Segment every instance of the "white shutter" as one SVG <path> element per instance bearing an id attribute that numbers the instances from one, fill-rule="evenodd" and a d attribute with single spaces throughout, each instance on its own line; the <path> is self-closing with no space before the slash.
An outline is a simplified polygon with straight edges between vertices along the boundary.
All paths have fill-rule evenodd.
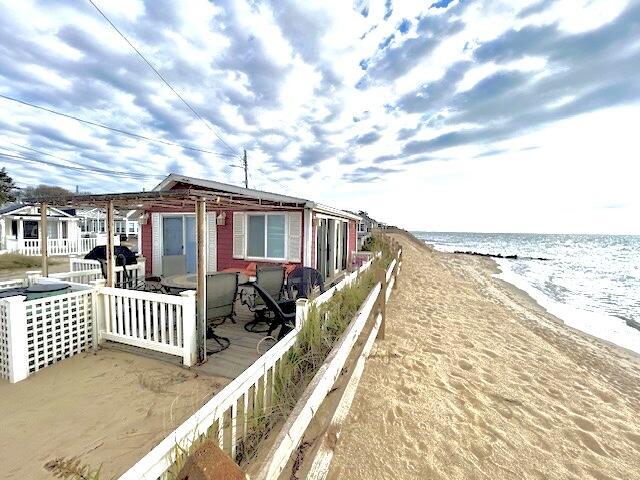
<path id="1" fill-rule="evenodd" d="M 287 215 L 288 230 L 287 247 L 287 260 L 291 262 L 301 262 L 301 242 L 302 220 L 302 212 L 288 212 Z"/>
<path id="2" fill-rule="evenodd" d="M 245 258 L 245 247 L 246 225 L 246 214 L 242 212 L 233 212 L 233 258 L 240 259 Z"/>
<path id="3" fill-rule="evenodd" d="M 151 216 L 152 238 L 152 274 L 158 276 L 162 274 L 162 230 L 160 214 L 158 213 L 152 213 Z"/>
<path id="4" fill-rule="evenodd" d="M 207 259 L 207 273 L 215 273 L 217 269 L 217 233 L 216 212 L 212 213 L 207 213 L 207 253 L 206 251 Z"/>

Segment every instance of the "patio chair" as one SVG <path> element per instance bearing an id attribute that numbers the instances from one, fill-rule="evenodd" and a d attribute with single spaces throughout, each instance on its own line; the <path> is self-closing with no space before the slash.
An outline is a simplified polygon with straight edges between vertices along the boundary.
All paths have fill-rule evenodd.
<path id="1" fill-rule="evenodd" d="M 238 274 L 229 272 L 217 272 L 219 273 L 208 274 L 206 278 L 207 332 L 207 340 L 211 340 L 217 344 L 217 348 L 209 349 L 209 342 L 207 342 L 207 354 L 212 354 L 217 353 L 229 347 L 231 342 L 229 338 L 220 336 L 215 333 L 215 327 L 221 325 L 228 318 L 235 324 L 235 304 L 238 288 Z"/>
<path id="2" fill-rule="evenodd" d="M 162 258 L 162 275 L 165 276 L 179 275 L 187 273 L 186 264 L 186 255 L 164 255 Z"/>
<path id="3" fill-rule="evenodd" d="M 264 289 L 256 282 L 253 286 L 257 296 L 259 296 L 267 309 L 272 313 L 272 317 L 268 321 L 269 325 L 266 331 L 267 336 L 272 336 L 272 333 L 278 328 L 280 328 L 277 338 L 278 341 L 285 337 L 291 331 L 295 328 L 295 301 L 291 300 L 279 303 Z"/>
<path id="4" fill-rule="evenodd" d="M 186 255 L 164 255 L 162 258 L 162 277 L 155 277 L 146 279 L 144 280 L 151 280 L 160 283 L 162 278 L 174 275 L 184 275 L 187 273 L 186 264 Z M 179 294 L 183 289 L 177 289 L 162 287 L 168 294 Z"/>
<path id="5" fill-rule="evenodd" d="M 282 300 L 282 295 L 284 290 L 285 268 L 281 266 L 269 266 L 263 265 L 256 268 L 256 283 L 249 282 L 244 286 L 253 286 L 257 285 L 268 294 L 274 301 L 278 302 Z M 245 330 L 255 333 L 265 333 L 268 329 L 269 320 L 266 319 L 266 313 L 267 309 L 264 301 L 254 288 L 252 293 L 245 288 L 241 293 L 241 301 L 255 315 L 255 319 L 245 324 Z"/>
<path id="6" fill-rule="evenodd" d="M 238 273 L 234 272 L 219 272 L 208 274 L 206 278 L 207 280 L 206 286 L 207 292 L 207 320 L 217 319 L 216 325 L 221 325 L 227 318 L 236 324 L 235 302 L 238 291 Z"/>
<path id="7" fill-rule="evenodd" d="M 289 299 L 293 299 L 308 298 L 315 288 L 319 288 L 321 294 L 325 291 L 323 278 L 321 274 L 318 270 L 308 267 L 298 266 L 287 276 L 287 291 Z"/>

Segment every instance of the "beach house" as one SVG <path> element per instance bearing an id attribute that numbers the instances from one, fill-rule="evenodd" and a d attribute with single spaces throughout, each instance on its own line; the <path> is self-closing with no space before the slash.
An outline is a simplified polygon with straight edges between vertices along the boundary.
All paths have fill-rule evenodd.
<path id="1" fill-rule="evenodd" d="M 337 279 L 351 268 L 352 254 L 356 249 L 356 225 L 359 220 L 357 215 L 301 198 L 234 186 L 210 180 L 170 174 L 155 188 L 154 192 L 167 192 L 191 189 L 234 201 L 220 208 L 208 207 L 206 230 L 207 272 L 242 269 L 255 270 L 255 264 L 301 265 L 316 268 L 329 281 Z M 162 256 L 182 256 L 188 273 L 196 272 L 196 235 L 195 214 L 192 207 L 183 209 L 160 199 L 141 212 L 141 254 L 146 257 L 147 274 L 162 275 Z"/>
<path id="2" fill-rule="evenodd" d="M 359 250 L 364 243 L 371 235 L 373 230 L 378 227 L 378 222 L 372 218 L 364 211 L 359 211 L 357 215 L 358 215 L 359 219 L 357 225 L 357 244 Z"/>
<path id="3" fill-rule="evenodd" d="M 41 219 L 40 206 L 33 204 L 15 203 L 6 206 L 0 210 L 0 252 L 8 252 L 29 255 L 40 255 L 40 223 Z M 53 207 L 47 207 L 46 215 L 47 219 L 47 233 L 50 255 L 61 255 L 81 253 L 88 251 L 90 245 L 81 243 L 78 218 L 72 213 Z"/>

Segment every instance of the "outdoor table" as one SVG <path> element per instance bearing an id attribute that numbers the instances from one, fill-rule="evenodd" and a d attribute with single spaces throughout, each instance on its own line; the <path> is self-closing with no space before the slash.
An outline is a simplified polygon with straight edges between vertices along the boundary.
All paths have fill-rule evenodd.
<path id="1" fill-rule="evenodd" d="M 195 290 L 197 282 L 196 278 L 196 274 L 178 274 L 165 277 L 162 278 L 161 282 L 162 286 L 166 288 L 170 291 L 176 290 Z M 255 277 L 251 277 L 242 272 L 236 272 L 239 273 L 238 283 L 245 283 L 248 281 L 255 281 Z"/>

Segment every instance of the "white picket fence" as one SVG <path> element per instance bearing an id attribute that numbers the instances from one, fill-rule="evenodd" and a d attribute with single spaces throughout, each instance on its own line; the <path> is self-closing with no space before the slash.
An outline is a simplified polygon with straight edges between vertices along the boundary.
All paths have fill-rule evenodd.
<path id="1" fill-rule="evenodd" d="M 88 238 L 66 239 L 47 239 L 47 247 L 48 255 L 54 256 L 59 255 L 81 254 L 86 253 L 93 249 L 97 244 L 97 239 L 94 237 L 86 237 Z M 41 254 L 40 247 L 40 239 L 25 239 L 18 241 L 17 252 L 23 255 L 36 256 Z"/>
<path id="2" fill-rule="evenodd" d="M 275 373 L 287 353 L 295 344 L 299 333 L 312 303 L 319 305 L 329 300 L 334 293 L 355 281 L 359 275 L 371 266 L 373 259 L 371 259 L 337 285 L 312 301 L 298 300 L 296 307 L 296 328 L 276 344 L 212 398 L 199 410 L 163 440 L 144 457 L 120 477 L 120 480 L 154 480 L 167 478 L 169 470 L 176 460 L 178 450 L 187 451 L 196 440 L 213 429 L 221 448 L 235 460 L 242 440 L 247 432 L 249 419 L 258 414 L 269 410 L 273 396 Z M 370 314 L 364 311 L 371 303 L 368 298 L 357 317 Z M 373 290 L 380 289 L 379 282 Z"/>
<path id="3" fill-rule="evenodd" d="M 70 260 L 70 272 L 49 273 L 48 278 L 58 280 L 65 282 L 88 285 L 95 281 L 103 278 L 102 272 L 99 261 L 89 260 L 71 257 Z M 145 277 L 145 259 L 140 257 L 137 264 L 126 266 L 126 277 L 124 271 L 125 267 L 120 266 L 114 268 L 115 278 L 115 284 L 117 287 L 128 288 L 134 286 Z M 0 282 L 0 289 L 28 286 L 38 281 L 42 277 L 41 270 L 25 271 L 25 277 Z"/>
<path id="4" fill-rule="evenodd" d="M 70 272 L 64 274 L 65 276 L 60 276 L 54 277 L 80 283 L 88 283 L 92 280 L 102 278 L 100 263 L 96 260 L 89 260 L 77 257 L 70 257 L 69 261 L 69 265 Z M 132 286 L 145 277 L 145 259 L 142 257 L 138 257 L 137 264 L 129 265 L 125 267 L 119 266 L 114 268 L 115 278 L 115 286 L 127 287 L 126 282 L 127 276 Z M 89 282 L 81 281 L 83 277 L 89 278 Z M 124 271 L 126 267 L 126 277 Z"/>
<path id="5" fill-rule="evenodd" d="M 195 291 L 182 292 L 179 296 L 116 288 L 98 287 L 97 292 L 101 311 L 97 312 L 99 336 L 99 342 L 105 340 L 122 343 L 168 354 L 182 357 L 184 366 L 193 366 L 197 360 Z"/>
<path id="6" fill-rule="evenodd" d="M 14 383 L 24 379 L 41 369 L 86 350 L 92 346 L 95 337 L 93 331 L 93 319 L 94 289 L 85 286 L 74 285 L 74 291 L 64 294 L 26 301 L 24 296 L 17 296 L 0 299 L 0 376 Z"/>

